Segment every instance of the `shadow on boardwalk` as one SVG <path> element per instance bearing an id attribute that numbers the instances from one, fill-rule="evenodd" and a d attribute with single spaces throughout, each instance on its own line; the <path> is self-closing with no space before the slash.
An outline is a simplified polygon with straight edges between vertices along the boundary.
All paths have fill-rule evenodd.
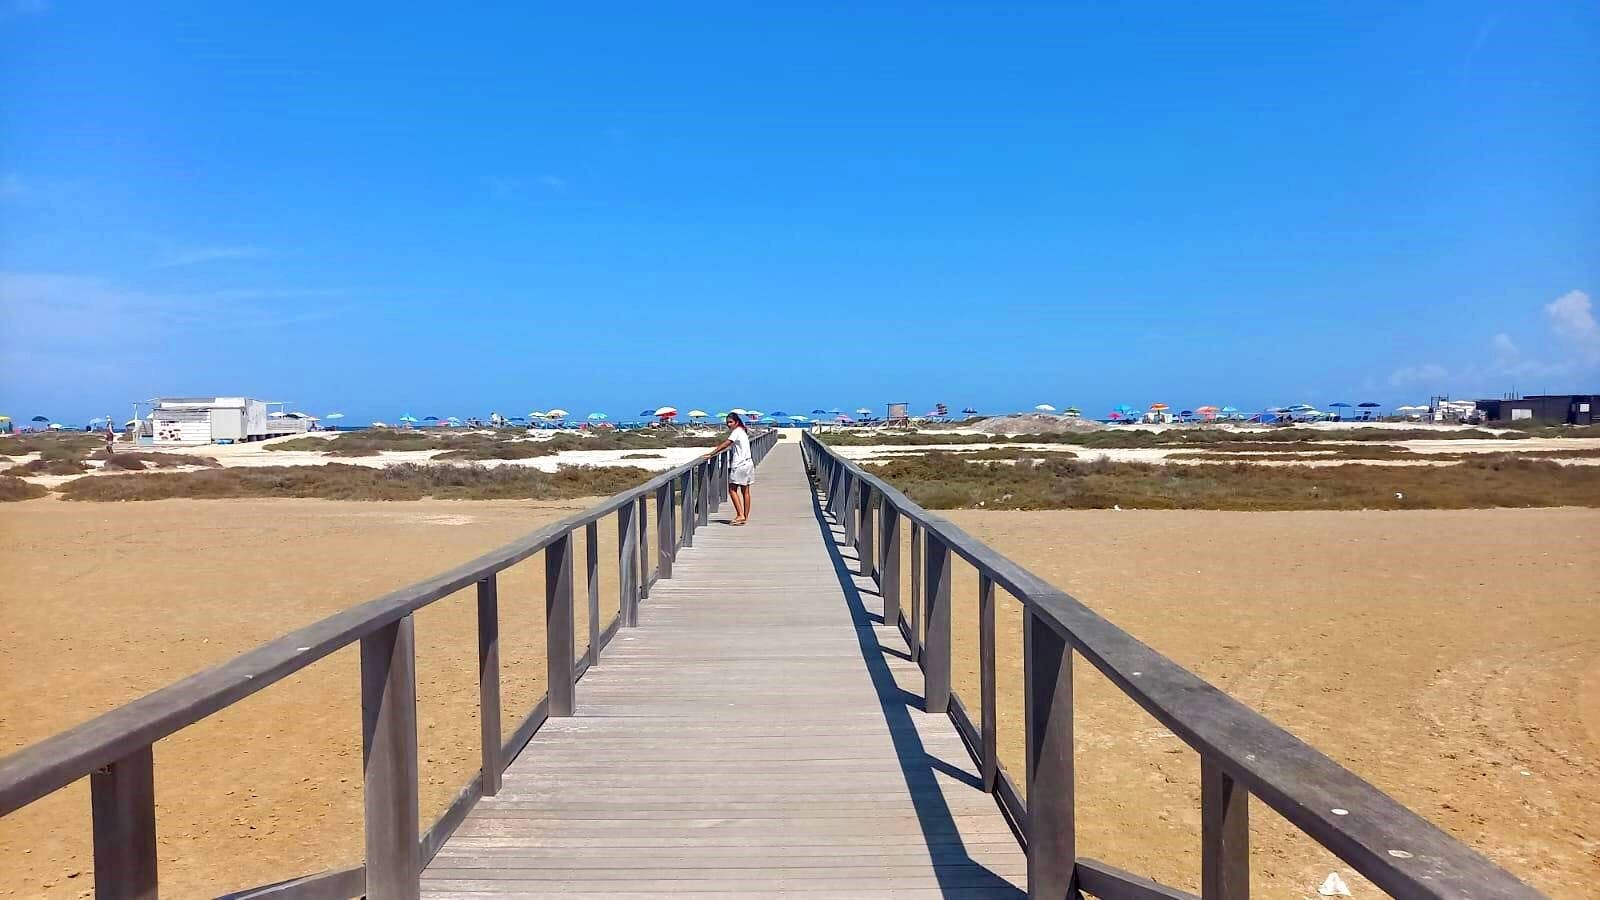
<path id="1" fill-rule="evenodd" d="M 927 753 L 912 715 L 923 715 L 923 698 L 900 687 L 883 654 L 889 654 L 909 661 L 909 653 L 881 644 L 872 625 L 883 622 L 882 615 L 868 613 L 848 562 L 857 561 L 853 550 L 846 544 L 842 530 L 829 522 L 818 495 L 813 491 L 813 512 L 851 616 L 861 653 L 891 735 L 899 765 L 935 865 L 934 870 L 942 891 L 950 895 L 1021 898 L 1025 893 L 969 856 L 937 778 L 939 773 L 981 792 L 981 779 L 965 769 Z M 898 628 L 890 627 L 890 634 L 899 635 Z"/>

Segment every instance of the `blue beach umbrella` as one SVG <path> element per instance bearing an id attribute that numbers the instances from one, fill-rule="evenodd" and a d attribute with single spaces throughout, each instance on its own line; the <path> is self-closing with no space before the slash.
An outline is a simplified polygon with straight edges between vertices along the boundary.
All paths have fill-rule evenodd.
<path id="1" fill-rule="evenodd" d="M 439 417 L 435 416 L 427 416 L 429 417 L 424 417 L 423 421 L 439 421 Z"/>
<path id="2" fill-rule="evenodd" d="M 788 413 L 781 411 L 774 411 L 769 414 L 770 417 L 775 419 L 778 418 L 788 418 Z"/>
<path id="3" fill-rule="evenodd" d="M 1352 404 L 1345 402 L 1336 402 L 1328 404 L 1329 408 L 1350 408 Z"/>
<path id="4" fill-rule="evenodd" d="M 603 421 L 609 418 L 607 414 L 599 412 L 593 412 L 587 415 L 587 419 L 591 421 Z"/>
<path id="5" fill-rule="evenodd" d="M 1367 409 L 1374 409 L 1381 408 L 1382 404 L 1375 402 L 1368 401 L 1357 404 L 1358 408 Z"/>
<path id="6" fill-rule="evenodd" d="M 639 416 L 646 417 L 654 416 L 654 410 L 650 409 L 642 410 L 638 414 Z"/>
<path id="7" fill-rule="evenodd" d="M 819 408 L 811 410 L 811 415 L 824 415 L 828 413 L 828 410 Z"/>

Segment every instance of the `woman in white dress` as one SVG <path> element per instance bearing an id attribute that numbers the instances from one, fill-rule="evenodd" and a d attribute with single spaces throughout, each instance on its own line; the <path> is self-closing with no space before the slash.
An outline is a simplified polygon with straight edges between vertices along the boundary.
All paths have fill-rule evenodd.
<path id="1" fill-rule="evenodd" d="M 751 500 L 750 487 L 754 479 L 754 465 L 748 432 L 742 419 L 737 413 L 728 413 L 725 422 L 730 431 L 729 437 L 715 447 L 707 457 L 711 457 L 732 447 L 731 466 L 729 477 L 729 497 L 734 506 L 735 516 L 731 524 L 741 526 L 747 523 L 750 514 Z"/>

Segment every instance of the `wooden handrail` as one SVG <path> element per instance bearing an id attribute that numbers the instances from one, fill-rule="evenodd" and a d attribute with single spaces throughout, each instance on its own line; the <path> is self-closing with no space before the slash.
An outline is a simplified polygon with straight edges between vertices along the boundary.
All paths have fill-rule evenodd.
<path id="1" fill-rule="evenodd" d="M 480 694 L 484 767 L 441 818 L 449 831 L 478 797 L 497 792 L 501 773 L 547 715 L 570 715 L 574 683 L 600 656 L 592 623 L 590 651 L 576 662 L 571 655 L 573 587 L 568 574 L 546 585 L 548 621 L 566 625 L 566 646 L 549 636 L 550 669 L 564 677 L 536 705 L 507 747 L 499 747 L 498 622 L 495 585 L 497 574 L 553 546 L 561 551 L 546 567 L 558 576 L 569 570 L 571 534 L 581 527 L 590 541 L 584 585 L 591 610 L 597 605 L 595 536 L 599 519 L 618 513 L 620 609 L 616 621 L 599 633 L 604 644 L 616 627 L 636 624 L 636 605 L 654 579 L 670 577 L 671 560 L 718 503 L 726 485 L 730 451 L 672 469 L 446 572 L 334 614 L 0 759 L 0 816 L 7 815 L 86 776 L 93 776 L 95 858 L 137 878 L 96 878 L 98 897 L 150 896 L 155 884 L 154 793 L 149 774 L 151 745 L 352 644 L 362 644 L 364 761 L 367 772 L 368 892 L 371 897 L 412 896 L 419 872 L 394 870 L 416 867 L 419 835 L 411 834 L 411 850 L 398 850 L 391 836 L 416 831 L 415 804 L 415 701 L 412 613 L 462 589 L 478 586 Z M 642 547 L 644 501 L 653 495 L 665 502 L 657 517 L 663 526 L 659 573 L 651 577 Z M 758 463 L 778 438 L 770 428 L 755 435 L 750 446 Z M 295 880 L 309 896 L 317 893 L 318 876 Z M 698 493 L 672 490 L 679 483 L 718 486 Z M 326 874 L 328 883 L 349 881 L 350 869 Z M 277 886 L 262 890 L 290 897 L 300 889 Z M 377 845 L 384 855 L 379 866 L 372 856 Z M 442 842 L 434 827 L 428 839 Z"/>
<path id="2" fill-rule="evenodd" d="M 921 628 L 947 626 L 948 601 L 936 595 L 948 585 L 941 573 L 945 553 L 960 555 L 979 571 L 981 594 L 1002 586 L 1025 606 L 1024 671 L 1028 760 L 1026 808 L 996 792 L 1012 821 L 1025 823 L 1021 837 L 1028 848 L 1030 892 L 1039 896 L 1066 897 L 1073 871 L 1072 846 L 1071 652 L 1079 652 L 1119 689 L 1200 754 L 1205 784 L 1203 862 L 1208 897 L 1247 897 L 1248 884 L 1239 881 L 1247 847 L 1246 795 L 1255 796 L 1385 891 L 1402 898 L 1539 897 L 1537 891 L 1265 717 L 1131 636 L 1087 606 L 913 501 L 808 433 L 801 440 L 806 459 L 828 497 L 828 506 L 860 549 L 859 528 L 850 522 L 877 501 L 881 520 L 897 536 L 884 538 L 877 569 L 899 573 L 899 523 L 907 521 L 927 563 L 921 573 L 913 559 L 912 605 L 908 619 L 884 624 L 899 625 L 928 678 L 930 693 L 948 693 L 948 634 L 921 634 Z M 974 755 L 989 779 L 1009 780 L 996 759 L 992 734 L 980 733 Z M 980 634 L 983 672 L 992 678 L 993 635 Z M 972 725 L 952 691 L 951 714 L 971 740 Z M 898 612 L 898 574 L 893 585 L 882 585 L 887 608 L 892 594 Z M 990 687 L 985 686 L 984 731 L 990 730 Z M 992 615 L 992 607 L 980 597 L 980 616 Z M 929 590 L 927 612 L 916 608 Z"/>

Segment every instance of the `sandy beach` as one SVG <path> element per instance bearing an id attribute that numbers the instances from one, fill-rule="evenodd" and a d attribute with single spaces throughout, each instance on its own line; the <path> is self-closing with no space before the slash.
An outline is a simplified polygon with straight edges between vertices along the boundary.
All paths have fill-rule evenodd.
<path id="1" fill-rule="evenodd" d="M 1600 593 L 1584 560 L 1600 534 L 1600 511 L 1549 509 L 1376 513 L 1064 512 L 950 512 L 951 518 L 1313 744 L 1553 896 L 1591 896 L 1600 826 Z M 0 563 L 8 573 L 0 602 L 0 752 L 13 750 L 314 619 L 465 560 L 586 503 L 435 501 L 372 503 L 306 500 L 156 501 L 138 504 L 79 504 L 40 499 L 6 507 Z M 163 888 L 173 897 L 236 889 L 355 862 L 360 855 L 359 720 L 355 652 L 350 649 L 156 746 Z M 1198 887 L 1196 757 L 1092 672 L 1079 669 L 1080 844 L 1085 853 L 1190 889 Z M 430 820 L 477 765 L 472 601 L 458 595 L 422 612 L 418 622 L 424 820 Z M 88 800 L 82 783 L 0 821 L 0 896 L 77 897 L 86 891 Z M 542 691 L 541 566 L 522 566 L 502 582 L 506 709 L 526 709 Z M 1333 870 L 1373 897 L 1349 871 L 1256 805 L 1254 865 L 1260 897 L 1304 897 Z M 1020 774 L 1020 662 L 1016 603 L 1003 597 L 999 718 L 1007 765 Z M 976 707 L 974 574 L 956 565 L 956 687 Z M 611 575 L 601 586 L 605 616 L 616 609 Z"/>

